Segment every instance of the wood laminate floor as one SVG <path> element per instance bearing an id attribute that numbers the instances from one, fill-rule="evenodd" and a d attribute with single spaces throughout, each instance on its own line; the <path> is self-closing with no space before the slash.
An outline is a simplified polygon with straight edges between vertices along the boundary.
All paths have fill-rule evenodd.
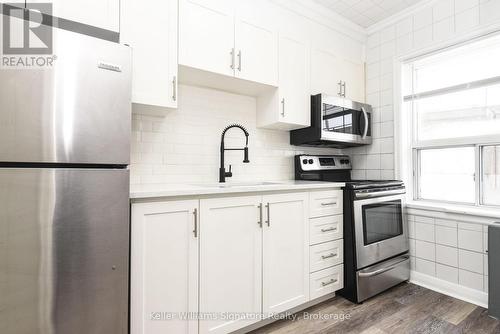
<path id="1" fill-rule="evenodd" d="M 285 320 L 274 323 L 253 332 L 251 334 L 289 334 L 293 333 L 304 334 L 357 333 L 369 334 L 367 333 L 381 334 L 392 333 L 396 334 L 411 333 L 476 333 L 481 334 L 500 333 L 500 321 L 489 317 L 486 309 L 433 291 L 410 283 L 404 283 L 359 305 L 350 302 L 339 296 L 333 299 L 298 313 L 296 320 Z"/>

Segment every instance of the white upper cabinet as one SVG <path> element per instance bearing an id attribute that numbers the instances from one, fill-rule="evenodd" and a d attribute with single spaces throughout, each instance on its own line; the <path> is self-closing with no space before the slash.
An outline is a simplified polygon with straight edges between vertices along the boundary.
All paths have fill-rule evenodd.
<path id="1" fill-rule="evenodd" d="M 280 101 L 279 122 L 283 123 L 290 124 L 290 128 L 302 127 L 306 127 L 310 125 L 310 92 L 309 79 L 310 75 L 309 68 L 309 46 L 307 42 L 285 36 L 280 36 L 279 43 L 279 91 Z"/>
<path id="2" fill-rule="evenodd" d="M 238 16 L 236 12 L 237 1 L 180 0 L 180 38 L 179 63 L 185 66 L 213 73 L 239 78 L 258 83 L 270 85 L 277 85 L 277 35 L 275 31 L 261 22 Z"/>
<path id="3" fill-rule="evenodd" d="M 361 63 L 344 59 L 341 64 L 341 75 L 343 83 L 343 96 L 351 100 L 361 102 L 365 102 L 365 67 L 363 63 Z"/>
<path id="4" fill-rule="evenodd" d="M 64 19 L 116 32 L 119 32 L 120 28 L 120 0 L 36 0 L 28 0 L 28 9 L 31 2 L 32 3 L 52 3 L 52 14 L 41 10 L 46 14 L 50 14 L 55 17 Z"/>
<path id="5" fill-rule="evenodd" d="M 179 64 L 211 72 L 230 76 L 234 76 L 235 63 L 234 36 L 234 9 L 232 1 L 219 0 L 215 1 L 201 0 L 180 0 L 179 17 Z"/>
<path id="6" fill-rule="evenodd" d="M 277 33 L 271 29 L 261 26 L 255 24 L 242 19 L 237 19 L 235 23 L 235 50 L 236 54 L 235 67 L 235 73 L 236 77 L 247 80 L 275 86 L 278 80 L 278 52 Z"/>
<path id="7" fill-rule="evenodd" d="M 337 56 L 326 50 L 312 48 L 311 53 L 311 95 L 322 94 L 326 94 L 334 96 L 341 96 L 341 88 L 340 83 L 342 80 L 341 61 Z"/>
<path id="8" fill-rule="evenodd" d="M 178 30 L 178 11 L 177 0 L 121 0 L 121 16 L 122 24 L 120 38 L 122 44 L 129 44 L 133 50 L 132 100 L 136 104 L 153 106 L 165 108 L 176 108 L 178 100 L 177 87 L 177 73 L 178 62 L 177 58 Z"/>
<path id="9" fill-rule="evenodd" d="M 280 313 L 309 301 L 309 255 L 308 250 L 309 246 L 308 211 L 308 193 L 289 194 L 264 195 L 262 200 L 266 208 L 263 238 L 263 310 L 264 314 Z"/>
<path id="10" fill-rule="evenodd" d="M 260 218 L 259 206 L 261 202 L 261 196 L 250 196 L 248 197 L 232 197 L 205 199 L 200 200 L 200 312 L 221 314 L 227 312 L 234 314 L 257 314 L 261 313 L 262 291 L 262 229 L 259 224 Z M 212 320 L 200 320 L 200 333 L 228 333 L 254 323 L 259 319 L 226 319 L 220 318 Z"/>
<path id="11" fill-rule="evenodd" d="M 162 312 L 169 312 L 173 315 L 185 314 L 198 311 L 198 200 L 188 200 L 186 201 L 142 203 L 132 205 L 131 252 L 131 334 L 160 334 L 169 333 L 192 334 L 198 333 L 198 321 L 178 318 L 166 319 L 161 317 Z"/>
<path id="12" fill-rule="evenodd" d="M 289 130 L 306 127 L 310 125 L 310 66 L 309 46 L 307 41 L 302 40 L 280 34 L 279 39 L 279 88 L 273 91 L 265 93 L 257 98 L 257 104 L 258 108 L 257 117 L 257 124 L 259 127 Z"/>

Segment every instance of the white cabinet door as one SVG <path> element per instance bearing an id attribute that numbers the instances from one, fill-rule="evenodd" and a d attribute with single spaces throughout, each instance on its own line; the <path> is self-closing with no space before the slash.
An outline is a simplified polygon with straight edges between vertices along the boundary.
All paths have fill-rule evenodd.
<path id="1" fill-rule="evenodd" d="M 263 256 L 263 312 L 268 315 L 285 311 L 309 301 L 309 265 L 308 250 L 309 246 L 308 225 L 308 193 L 294 193 L 292 194 L 280 194 L 263 196 L 263 201 L 266 209 L 264 229 Z"/>
<path id="2" fill-rule="evenodd" d="M 262 229 L 259 225 L 260 217 L 259 203 L 261 199 L 259 195 L 249 197 L 235 197 L 204 199 L 200 201 L 200 306 L 200 313 L 220 314 L 227 313 L 234 315 L 246 313 L 256 314 L 261 312 L 262 292 Z M 228 333 L 256 322 L 256 320 L 240 319 L 225 319 L 220 318 L 212 320 L 200 320 L 200 333 Z"/>
<path id="3" fill-rule="evenodd" d="M 352 100 L 360 102 L 365 102 L 365 71 L 364 64 L 352 62 L 344 59 L 341 66 L 342 72 L 342 79 L 345 83 L 344 93 L 346 98 Z"/>
<path id="4" fill-rule="evenodd" d="M 133 49 L 132 103 L 151 105 L 159 107 L 177 108 L 177 69 L 178 65 L 177 52 L 178 0 L 165 0 L 161 1 L 151 0 L 121 0 L 121 32 L 120 37 L 121 43 L 130 45 Z"/>
<path id="5" fill-rule="evenodd" d="M 276 86 L 278 81 L 278 41 L 277 34 L 273 29 L 252 23 L 242 19 L 236 19 L 235 28 L 236 71 L 235 72 L 236 77 L 265 84 Z"/>
<path id="6" fill-rule="evenodd" d="M 198 311 L 198 253 L 197 216 L 198 200 L 189 201 L 132 204 L 131 240 L 131 334 L 140 334 L 186 333 L 193 334 L 198 332 L 198 323 L 195 319 L 191 321 L 179 319 L 178 315 Z M 174 319 L 167 319 L 171 314 Z"/>
<path id="7" fill-rule="evenodd" d="M 342 75 L 343 73 L 341 61 L 333 54 L 327 51 L 318 49 L 313 49 L 311 52 L 311 95 L 322 94 L 326 94 L 334 96 L 340 96 L 340 87 L 339 83 L 342 79 Z"/>
<path id="8" fill-rule="evenodd" d="M 46 14 L 72 21 L 112 31 L 119 32 L 120 28 L 120 0 L 38 0 L 28 0 L 28 8 L 30 8 L 30 3 L 52 3 L 52 13 L 41 11 Z"/>
<path id="9" fill-rule="evenodd" d="M 310 125 L 310 85 L 309 80 L 310 76 L 309 61 L 309 47 L 307 42 L 297 40 L 284 36 L 280 36 L 279 41 L 279 92 L 280 99 L 279 118 L 279 122 L 289 124 L 293 127 L 306 127 Z"/>
<path id="10" fill-rule="evenodd" d="M 232 76 L 234 76 L 234 72 L 236 57 L 234 46 L 234 10 L 232 1 L 226 0 L 181 0 L 179 14 L 179 64 L 211 72 Z"/>

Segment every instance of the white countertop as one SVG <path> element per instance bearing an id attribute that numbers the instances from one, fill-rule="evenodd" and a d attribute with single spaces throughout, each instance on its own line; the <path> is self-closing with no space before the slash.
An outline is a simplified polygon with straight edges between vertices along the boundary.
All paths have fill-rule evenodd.
<path id="1" fill-rule="evenodd" d="M 229 182 L 222 184 L 217 183 L 211 184 L 168 184 L 138 185 L 132 185 L 130 191 L 130 200 L 136 200 L 154 198 L 186 196 L 213 195 L 237 193 L 263 192 L 272 191 L 287 191 L 316 189 L 339 188 L 344 186 L 344 183 L 332 182 L 310 181 L 298 181 L 292 180 L 289 181 L 236 182 L 234 183 Z"/>

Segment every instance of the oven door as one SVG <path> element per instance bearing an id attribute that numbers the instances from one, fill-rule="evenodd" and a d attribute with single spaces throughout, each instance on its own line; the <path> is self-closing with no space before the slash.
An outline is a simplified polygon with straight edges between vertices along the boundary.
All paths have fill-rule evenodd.
<path id="1" fill-rule="evenodd" d="M 334 141 L 355 144 L 372 144 L 371 129 L 371 107 L 368 105 L 344 99 L 326 96 L 322 96 L 321 107 L 321 123 L 322 129 L 321 136 L 321 140 Z"/>
<path id="2" fill-rule="evenodd" d="M 404 211 L 404 195 L 396 195 L 359 200 L 354 200 L 354 216 L 357 266 L 358 270 L 405 252 L 409 251 L 408 230 L 407 223 Z"/>

